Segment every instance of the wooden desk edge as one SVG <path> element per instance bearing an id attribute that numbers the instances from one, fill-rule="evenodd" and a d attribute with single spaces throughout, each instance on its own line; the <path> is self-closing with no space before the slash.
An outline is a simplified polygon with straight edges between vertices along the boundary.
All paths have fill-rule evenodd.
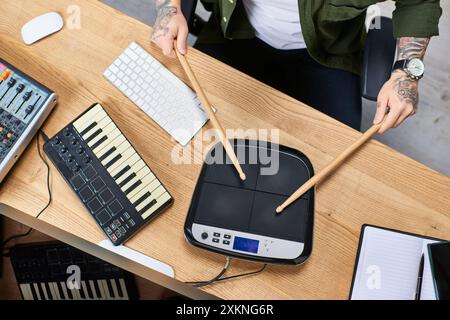
<path id="1" fill-rule="evenodd" d="M 83 239 L 58 228 L 42 220 L 36 218 L 2 203 L 0 203 L 0 214 L 26 225 L 70 245 L 130 272 L 161 286 L 167 288 L 184 296 L 197 300 L 216 300 L 220 298 L 181 282 L 175 279 L 165 275 L 157 271 L 146 267 L 136 262 L 121 256 L 96 244 Z"/>

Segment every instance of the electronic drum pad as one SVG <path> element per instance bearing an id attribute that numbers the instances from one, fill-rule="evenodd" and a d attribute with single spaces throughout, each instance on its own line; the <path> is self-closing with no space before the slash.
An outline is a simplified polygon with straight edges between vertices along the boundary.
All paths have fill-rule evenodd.
<path id="1" fill-rule="evenodd" d="M 214 146 L 207 154 L 191 202 L 184 229 L 187 240 L 195 246 L 225 255 L 268 263 L 295 264 L 303 263 L 310 255 L 312 250 L 314 212 L 314 187 L 279 214 L 274 210 L 282 203 L 300 186 L 314 175 L 313 168 L 307 157 L 300 151 L 272 143 L 244 140 L 231 141 L 247 179 L 242 182 L 220 143 Z"/>

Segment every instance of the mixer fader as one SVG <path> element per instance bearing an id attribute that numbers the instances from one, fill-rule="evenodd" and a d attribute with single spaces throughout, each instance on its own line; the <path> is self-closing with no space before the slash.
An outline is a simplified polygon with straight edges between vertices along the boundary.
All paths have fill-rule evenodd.
<path id="1" fill-rule="evenodd" d="M 31 140 L 56 103 L 56 94 L 47 88 L 4 61 L 0 59 L 0 183 Z"/>

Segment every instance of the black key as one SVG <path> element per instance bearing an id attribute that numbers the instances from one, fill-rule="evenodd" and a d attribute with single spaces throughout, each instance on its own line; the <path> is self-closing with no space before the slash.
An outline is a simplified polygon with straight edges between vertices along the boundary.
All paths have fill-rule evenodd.
<path id="1" fill-rule="evenodd" d="M 97 177 L 94 181 L 91 182 L 91 184 L 95 191 L 98 192 L 105 187 L 106 184 L 105 183 L 101 177 Z"/>
<path id="2" fill-rule="evenodd" d="M 74 297 L 71 290 L 70 289 L 67 285 L 67 282 L 66 284 L 66 288 L 67 294 L 70 300 L 74 300 Z"/>
<path id="3" fill-rule="evenodd" d="M 30 283 L 30 287 L 32 294 L 34 300 L 38 300 L 38 296 L 35 290 L 33 283 Z"/>
<path id="4" fill-rule="evenodd" d="M 132 206 L 136 207 L 140 204 L 152 194 L 149 192 L 147 192 L 132 204 L 134 205 Z"/>
<path id="5" fill-rule="evenodd" d="M 157 203 L 157 200 L 155 199 L 153 200 L 149 203 L 142 209 L 137 213 L 142 214 L 152 207 L 154 205 Z"/>
<path id="6" fill-rule="evenodd" d="M 112 147 L 112 148 L 105 152 L 99 159 L 101 162 L 104 160 L 116 150 L 116 147 Z"/>
<path id="7" fill-rule="evenodd" d="M 85 202 L 89 200 L 94 194 L 90 187 L 88 186 L 85 187 L 85 188 L 81 190 L 79 194 L 83 201 Z"/>
<path id="8" fill-rule="evenodd" d="M 66 300 L 65 299 L 62 287 L 60 281 L 55 282 L 57 283 L 57 289 L 60 296 L 62 300 Z"/>
<path id="9" fill-rule="evenodd" d="M 40 293 L 41 298 L 42 300 L 46 300 L 43 289 L 42 288 L 41 283 L 38 283 L 37 286 Z"/>
<path id="10" fill-rule="evenodd" d="M 127 195 L 135 189 L 140 185 L 143 183 L 141 182 L 143 181 L 139 180 L 137 181 L 127 189 L 125 190 L 125 194 Z"/>
<path id="11" fill-rule="evenodd" d="M 108 210 L 102 209 L 96 216 L 97 219 L 101 225 L 103 225 L 110 220 L 111 216 L 107 211 Z"/>
<path id="12" fill-rule="evenodd" d="M 81 284 L 81 280 L 80 282 L 79 294 L 81 298 L 82 299 L 86 299 L 86 295 L 84 291 L 83 286 Z"/>
<path id="13" fill-rule="evenodd" d="M 48 301 L 49 300 L 53 300 L 52 291 L 51 291 L 49 286 L 50 286 L 48 282 L 45 282 L 44 285 L 47 292 Z"/>
<path id="14" fill-rule="evenodd" d="M 86 291 L 87 289 L 86 296 L 89 297 L 91 299 L 95 298 L 94 297 L 93 293 L 92 292 L 91 287 L 88 281 L 88 280 L 85 281 L 86 287 Z"/>
<path id="15" fill-rule="evenodd" d="M 85 181 L 81 176 L 79 173 L 78 175 L 74 176 L 71 180 L 72 186 L 76 189 L 74 190 L 79 190 L 85 183 Z"/>
<path id="16" fill-rule="evenodd" d="M 114 176 L 113 179 L 116 180 L 118 179 L 129 170 L 132 168 L 128 165 L 125 167 Z"/>
<path id="17" fill-rule="evenodd" d="M 121 188 L 129 182 L 135 177 L 136 177 L 136 173 L 132 172 L 134 173 L 132 173 L 119 184 L 120 189 Z"/>
<path id="18" fill-rule="evenodd" d="M 101 138 L 95 143 L 91 146 L 91 149 L 94 150 L 99 146 L 106 140 L 107 140 L 108 137 L 106 135 Z"/>
<path id="19" fill-rule="evenodd" d="M 99 288 L 99 284 L 100 285 L 98 280 L 94 280 L 93 283 L 94 281 L 94 286 L 96 291 L 97 297 L 101 298 L 105 298 L 104 295 L 103 297 Z"/>
<path id="20" fill-rule="evenodd" d="M 116 156 L 105 165 L 106 170 L 107 169 L 120 159 L 122 156 L 123 155 L 119 154 Z"/>
<path id="21" fill-rule="evenodd" d="M 119 278 L 116 282 L 117 286 L 117 288 L 119 296 L 123 298 L 124 296 L 124 291 L 123 293 L 122 288 L 120 284 L 120 283 L 119 279 L 120 280 Z"/>
<path id="22" fill-rule="evenodd" d="M 123 207 L 118 200 L 115 200 L 109 204 L 108 207 L 108 208 L 113 215 L 115 215 L 119 213 L 123 208 Z"/>
<path id="23" fill-rule="evenodd" d="M 103 131 L 102 129 L 98 129 L 87 138 L 85 140 L 86 143 L 88 143 L 98 136 L 98 135 L 102 133 Z"/>
<path id="24" fill-rule="evenodd" d="M 95 197 L 87 203 L 87 205 L 91 211 L 92 213 L 96 213 L 102 206 L 101 202 Z"/>
<path id="25" fill-rule="evenodd" d="M 82 136 L 83 136 L 87 133 L 97 125 L 97 122 L 94 122 L 91 124 L 79 134 Z"/>
<path id="26" fill-rule="evenodd" d="M 112 297 L 116 298 L 111 284 L 109 280 L 108 282 L 108 279 L 105 280 L 107 284 L 107 290 L 109 291 L 109 295 Z M 113 280 L 112 278 L 111 280 Z"/>
<path id="27" fill-rule="evenodd" d="M 106 189 L 100 193 L 99 196 L 103 203 L 105 204 L 112 200 L 114 197 L 113 193 L 108 189 Z"/>

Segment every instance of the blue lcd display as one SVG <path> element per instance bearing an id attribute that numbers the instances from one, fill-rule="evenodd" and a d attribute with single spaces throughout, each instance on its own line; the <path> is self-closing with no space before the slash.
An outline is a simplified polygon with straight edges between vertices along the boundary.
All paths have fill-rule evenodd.
<path id="1" fill-rule="evenodd" d="M 258 251 L 259 241 L 257 240 L 250 239 L 238 237 L 234 237 L 233 249 L 247 252 L 254 253 L 256 254 Z"/>

